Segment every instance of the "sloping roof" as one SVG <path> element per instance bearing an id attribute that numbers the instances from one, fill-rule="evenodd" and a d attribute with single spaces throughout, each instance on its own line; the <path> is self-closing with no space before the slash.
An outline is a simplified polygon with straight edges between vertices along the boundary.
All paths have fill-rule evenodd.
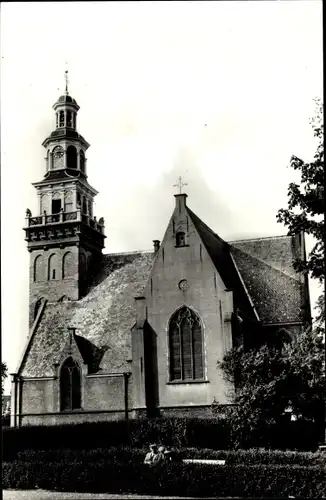
<path id="1" fill-rule="evenodd" d="M 144 287 L 150 275 L 155 256 L 152 252 L 134 252 L 123 254 L 110 254 L 104 255 L 98 272 L 94 277 L 88 294 L 80 301 L 47 303 L 38 327 L 31 339 L 21 372 L 23 376 L 52 376 L 54 372 L 53 363 L 57 362 L 68 339 L 68 327 L 76 328 L 76 342 L 85 362 L 90 363 L 95 371 L 99 369 L 105 372 L 121 372 L 130 370 L 127 360 L 131 358 L 131 330 L 136 318 L 135 297 L 141 295 Z M 255 321 L 254 306 L 262 323 L 289 323 L 302 321 L 300 307 L 303 303 L 304 295 L 304 284 L 292 266 L 293 259 L 300 249 L 299 243 L 291 237 L 267 238 L 226 243 L 205 224 L 187 207 L 188 213 L 226 287 L 234 290 L 235 299 L 242 312 Z"/>
<path id="2" fill-rule="evenodd" d="M 198 233 L 210 256 L 226 287 L 233 290 L 235 299 L 242 312 L 249 318 L 255 321 L 257 320 L 248 296 L 239 276 L 238 272 L 232 260 L 229 249 L 229 245 L 216 234 L 187 207 L 188 214 L 193 222 Z"/>
<path id="3" fill-rule="evenodd" d="M 250 308 L 246 299 L 248 293 L 252 303 L 256 310 L 260 320 L 264 323 L 290 323 L 303 321 L 302 308 L 304 304 L 304 283 L 301 275 L 296 272 L 293 266 L 293 261 L 300 253 L 299 243 L 296 237 L 288 236 L 242 240 L 226 243 L 216 234 L 187 207 L 188 212 L 194 224 L 226 287 L 234 290 L 236 300 L 243 313 L 249 314 Z M 233 256 L 236 266 L 240 274 L 240 278 L 230 256 Z"/>
<path id="4" fill-rule="evenodd" d="M 301 308 L 304 304 L 304 283 L 298 273 L 293 269 L 293 261 L 298 251 L 295 238 L 288 236 L 275 237 L 230 242 L 230 249 L 249 293 L 262 322 L 267 323 L 283 323 L 302 322 L 303 318 Z"/>
<path id="5" fill-rule="evenodd" d="M 101 270 L 94 279 L 93 285 L 86 297 L 78 301 L 57 302 L 47 304 L 39 327 L 31 343 L 29 352 L 22 370 L 22 376 L 53 376 L 53 365 L 57 360 L 68 339 L 68 327 L 76 328 L 76 341 L 84 359 L 95 354 L 101 357 L 100 369 L 104 372 L 121 372 L 130 369 L 126 360 L 131 358 L 131 335 L 130 330 L 135 321 L 136 314 L 134 297 L 142 293 L 143 288 L 150 274 L 154 257 L 152 253 L 132 253 L 134 254 L 104 255 Z"/>

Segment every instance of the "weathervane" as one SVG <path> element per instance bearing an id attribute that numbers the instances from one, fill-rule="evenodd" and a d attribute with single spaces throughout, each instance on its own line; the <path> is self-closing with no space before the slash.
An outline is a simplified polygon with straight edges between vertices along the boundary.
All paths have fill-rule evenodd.
<path id="1" fill-rule="evenodd" d="M 179 177 L 176 184 L 173 185 L 173 187 L 175 187 L 179 188 L 180 192 L 179 194 L 181 194 L 182 190 L 183 185 L 184 186 L 185 186 L 189 185 L 187 183 L 183 183 L 182 181 L 182 177 L 180 175 Z"/>
<path id="2" fill-rule="evenodd" d="M 66 85 L 65 86 L 65 94 L 68 95 L 68 87 L 69 81 L 68 76 L 67 61 L 66 63 L 65 78 Z"/>

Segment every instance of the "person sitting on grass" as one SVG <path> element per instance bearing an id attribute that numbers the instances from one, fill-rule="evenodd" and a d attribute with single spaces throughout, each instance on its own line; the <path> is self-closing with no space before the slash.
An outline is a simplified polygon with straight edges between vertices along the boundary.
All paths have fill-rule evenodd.
<path id="1" fill-rule="evenodd" d="M 164 454 L 164 460 L 167 462 L 172 462 L 174 458 L 172 451 L 166 447 L 165 448 L 163 452 Z"/>
<path id="2" fill-rule="evenodd" d="M 154 460 L 155 458 L 158 454 L 158 448 L 156 444 L 151 444 L 150 447 L 150 451 L 146 454 L 144 462 L 144 464 L 146 464 L 150 466 L 154 465 Z"/>
<path id="3" fill-rule="evenodd" d="M 158 449 L 158 452 L 156 456 L 154 457 L 153 462 L 156 465 L 160 464 L 164 462 L 165 462 L 165 453 L 166 449 L 164 446 L 160 446 Z"/>

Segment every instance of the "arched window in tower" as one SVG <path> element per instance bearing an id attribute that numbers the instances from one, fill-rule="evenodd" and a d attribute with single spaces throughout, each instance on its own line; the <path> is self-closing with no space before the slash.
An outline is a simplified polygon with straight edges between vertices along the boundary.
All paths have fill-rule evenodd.
<path id="1" fill-rule="evenodd" d="M 61 411 L 70 411 L 82 408 L 81 407 L 81 377 L 80 370 L 78 364 L 74 361 L 72 357 L 69 357 L 64 363 L 61 368 L 60 377 L 60 407 Z"/>
<path id="2" fill-rule="evenodd" d="M 83 198 L 83 213 L 86 214 L 87 214 L 87 200 L 84 196 Z"/>
<path id="3" fill-rule="evenodd" d="M 54 280 L 59 279 L 59 259 L 57 254 L 53 254 L 49 257 L 48 264 L 48 280 Z"/>
<path id="4" fill-rule="evenodd" d="M 60 127 L 64 127 L 64 111 L 60 111 L 59 114 L 59 125 Z"/>
<path id="5" fill-rule="evenodd" d="M 72 127 L 75 128 L 76 128 L 76 115 L 73 111 L 72 113 Z"/>
<path id="6" fill-rule="evenodd" d="M 71 111 L 67 111 L 67 122 L 66 126 L 71 128 L 72 126 L 72 113 Z"/>
<path id="7" fill-rule="evenodd" d="M 74 275 L 74 258 L 72 253 L 71 252 L 67 252 L 63 257 L 62 271 L 62 275 L 63 279 L 67 278 L 75 276 Z"/>
<path id="8" fill-rule="evenodd" d="M 42 261 L 41 255 L 39 255 L 35 258 L 34 263 L 34 282 L 38 281 L 42 281 L 43 278 L 42 273 L 43 270 Z"/>
<path id="9" fill-rule="evenodd" d="M 78 168 L 77 167 L 77 152 L 75 147 L 71 145 L 67 147 L 67 168 L 74 169 Z"/>
<path id="10" fill-rule="evenodd" d="M 80 158 L 80 170 L 83 172 L 85 172 L 85 155 L 83 151 L 84 150 L 80 150 L 80 154 L 79 152 Z"/>
<path id="11" fill-rule="evenodd" d="M 60 146 L 56 146 L 53 150 L 53 169 L 60 169 L 64 168 L 64 151 L 62 147 Z"/>
<path id="12" fill-rule="evenodd" d="M 59 124 L 59 113 L 56 113 L 56 128 L 58 128 Z"/>
<path id="13" fill-rule="evenodd" d="M 170 381 L 204 380 L 203 339 L 202 325 L 200 319 L 195 312 L 188 307 L 184 306 L 176 311 L 171 318 L 169 326 L 170 367 Z"/>

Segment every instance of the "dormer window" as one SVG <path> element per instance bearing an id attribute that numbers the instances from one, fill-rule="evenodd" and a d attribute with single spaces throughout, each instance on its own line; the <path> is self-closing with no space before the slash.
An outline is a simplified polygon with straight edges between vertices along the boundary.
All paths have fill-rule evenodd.
<path id="1" fill-rule="evenodd" d="M 185 246 L 186 244 L 185 237 L 185 233 L 183 232 L 177 232 L 176 235 L 176 246 L 178 247 Z"/>

